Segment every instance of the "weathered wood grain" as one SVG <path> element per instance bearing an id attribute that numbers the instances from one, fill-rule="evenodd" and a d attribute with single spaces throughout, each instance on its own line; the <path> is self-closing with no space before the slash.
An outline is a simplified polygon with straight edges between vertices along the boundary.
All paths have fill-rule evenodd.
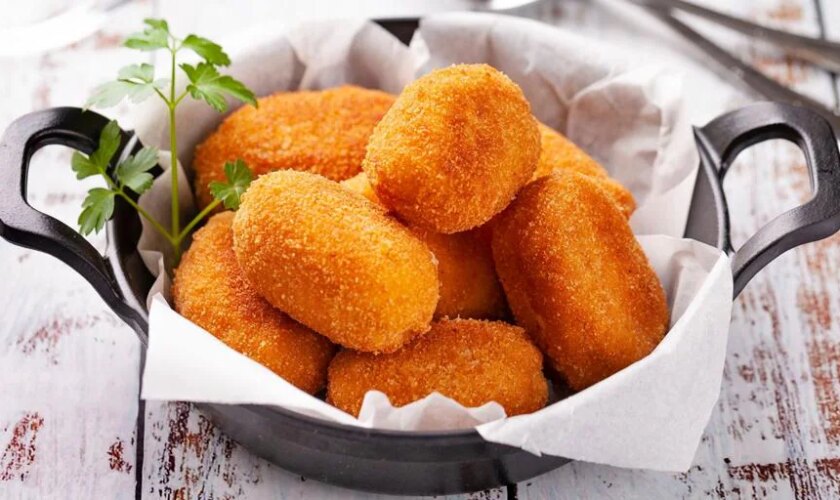
<path id="1" fill-rule="evenodd" d="M 139 345 L 132 331 L 118 319 L 79 275 L 52 257 L 10 245 L 0 239 L 0 369 L 0 498 L 132 498 L 134 494 Z M 109 77 L 131 57 L 125 49 L 118 48 L 119 39 L 136 26 L 136 19 L 150 13 L 149 3 L 137 3 L 119 10 L 106 28 L 96 35 L 71 47 L 40 56 L 0 61 L 0 128 L 4 129 L 16 117 L 30 111 L 58 105 L 79 105 L 93 86 Z M 34 155 L 28 193 L 32 205 L 74 226 L 84 194 L 84 185 L 76 180 L 69 167 L 70 151 L 52 146 Z M 103 233 L 90 239 L 99 249 L 105 246 Z"/>
<path id="2" fill-rule="evenodd" d="M 144 463 L 135 464 L 135 422 L 139 349 L 131 331 L 115 317 L 82 279 L 55 259 L 0 242 L 0 318 L 0 497 L 129 498 L 134 495 L 134 476 L 140 467 L 142 496 L 149 498 L 369 498 L 364 494 L 321 485 L 274 467 L 232 442 L 189 405 L 180 403 L 148 403 L 145 416 Z M 459 498 L 503 498 L 515 494 L 522 498 L 663 498 L 708 496 L 828 498 L 840 495 L 840 287 L 840 237 L 797 249 L 773 263 L 749 285 L 735 305 L 721 396 L 689 472 L 680 474 L 627 470 L 578 462 L 518 486 Z M 255 2 L 248 10 L 217 0 L 205 0 L 196 16 L 196 1 L 182 2 L 137 2 L 118 9 L 103 32 L 72 47 L 41 57 L 0 61 L 0 128 L 24 112 L 56 105 L 79 105 L 91 88 L 133 57 L 115 45 L 145 15 L 165 15 L 177 29 L 222 36 L 245 28 L 256 19 L 290 23 L 301 18 L 369 12 L 381 14 L 407 13 L 417 5 L 370 1 L 361 6 L 325 6 L 317 2 Z M 618 0 L 563 0 L 544 8 L 543 19 L 559 26 L 628 44 L 667 64 L 688 54 L 699 58 L 689 69 L 692 79 L 706 87 L 720 105 L 732 108 L 751 99 L 711 75 L 697 52 L 636 9 Z M 775 141 L 743 152 L 726 183 L 734 224 L 735 242 L 742 241 L 781 211 L 807 199 L 810 191 L 801 154 L 791 145 Z M 840 39 L 840 4 L 832 1 L 796 0 L 742 0 L 725 3 L 703 0 L 708 5 L 797 32 Z M 774 77 L 836 107 L 837 80 L 786 55 L 700 22 L 695 25 Z M 52 147 L 37 155 L 30 190 L 34 205 L 73 224 L 84 190 L 68 169 L 69 152 Z M 92 239 L 102 249 L 102 236 Z"/>
<path id="3" fill-rule="evenodd" d="M 837 436 L 838 406 L 838 372 L 840 332 L 835 323 L 840 303 L 836 282 L 840 240 L 836 237 L 798 249 L 774 262 L 749 285 L 735 304 L 721 396 L 691 468 L 685 475 L 630 470 L 578 463 L 519 487 L 521 498 L 631 497 L 660 498 L 712 496 L 728 497 L 829 498 L 840 495 L 840 451 Z M 810 191 L 802 155 L 794 146 L 778 140 L 744 151 L 726 182 L 736 242 L 742 242 L 777 214 L 808 199 Z M 832 79 L 827 73 L 801 64 L 786 55 L 695 22 L 703 32 L 721 41 L 771 76 L 832 106 L 836 105 Z M 813 36 L 820 34 L 814 2 L 774 1 L 729 2 L 727 6 L 735 14 Z M 746 101 L 745 96 L 731 92 L 732 106 Z M 725 7 L 719 2 L 703 2 L 717 8 Z M 727 92 L 725 85 L 717 85 L 714 91 Z M 615 36 L 620 29 L 613 27 L 606 30 Z M 609 17 L 588 12 L 599 19 Z"/>

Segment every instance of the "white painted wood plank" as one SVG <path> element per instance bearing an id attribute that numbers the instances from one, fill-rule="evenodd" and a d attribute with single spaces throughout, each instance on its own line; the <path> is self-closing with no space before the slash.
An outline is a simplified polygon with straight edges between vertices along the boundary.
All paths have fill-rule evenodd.
<path id="1" fill-rule="evenodd" d="M 840 468 L 837 422 L 838 346 L 840 331 L 832 322 L 840 305 L 840 292 L 829 276 L 836 276 L 840 247 L 840 238 L 834 237 L 818 244 L 802 247 L 775 261 L 749 285 L 735 305 L 721 398 L 708 426 L 691 470 L 685 474 L 625 470 L 590 464 L 578 463 L 519 486 L 520 498 L 664 498 L 714 496 L 793 498 L 837 497 Z M 737 241 L 742 241 L 778 213 L 807 199 L 809 190 L 800 153 L 788 143 L 774 142 L 746 151 L 726 181 Z M 829 104 L 833 104 L 830 81 L 823 71 L 802 68 L 782 55 L 755 48 L 746 40 L 719 38 L 743 57 L 754 61 L 771 75 Z M 703 2 L 749 17 L 811 35 L 817 33 L 813 3 L 764 1 L 760 2 Z M 622 28 L 615 24 L 596 28 L 602 37 L 620 36 Z M 595 26 L 610 16 L 587 10 L 577 16 L 593 16 Z M 712 92 L 732 92 L 720 83 Z M 732 93 L 732 105 L 745 99 Z M 706 34 L 717 35 L 706 27 Z M 638 30 L 630 36 L 644 35 Z"/>
<path id="2" fill-rule="evenodd" d="M 139 344 L 133 332 L 118 319 L 79 275 L 52 257 L 19 248 L 0 240 L 0 272 L 4 276 L 0 291 L 0 417 L 0 495 L 4 498 L 133 498 L 135 486 L 135 428 L 137 408 Z M 119 38 L 136 26 L 136 19 L 149 14 L 148 4 L 134 4 L 115 11 L 112 21 L 102 32 L 73 46 L 41 56 L 0 60 L 0 128 L 4 129 L 15 117 L 30 111 L 58 105 L 80 105 L 94 85 L 112 77 L 118 68 L 127 63 L 128 51 L 116 47 Z M 74 226 L 86 186 L 75 180 L 69 164 L 69 150 L 53 146 L 35 154 L 29 188 L 32 205 Z M 91 238 L 97 248 L 104 248 L 104 234 Z"/>
<path id="3" fill-rule="evenodd" d="M 577 463 L 519 486 L 520 498 L 630 497 L 663 498 L 708 495 L 810 496 L 835 493 L 840 472 L 840 419 L 837 415 L 840 331 L 834 321 L 840 311 L 840 294 L 836 280 L 840 263 L 840 245 L 836 238 L 792 252 L 769 267 L 739 298 L 734 318 L 722 396 L 691 469 L 686 475 L 627 470 Z M 136 390 L 137 346 L 128 327 L 122 326 L 81 279 L 55 260 L 0 242 L 0 264 L 13 287 L 0 287 L 0 312 L 5 321 L 0 327 L 0 451 L 0 490 L 4 497 L 130 497 L 133 493 L 133 432 Z M 218 432 L 186 404 L 152 404 L 148 409 L 143 493 L 150 498 L 233 497 L 266 498 L 270 497 L 367 498 L 360 494 L 305 481 L 256 458 Z M 58 104 L 79 104 L 90 87 L 126 62 L 125 55 L 112 47 L 114 35 L 135 29 L 142 14 L 124 12 L 103 36 L 40 60 L 0 62 L 5 78 L 0 81 L 0 126 L 28 110 Z M 801 158 L 790 146 L 776 143 L 744 154 L 727 184 L 735 216 L 746 223 L 735 227 L 742 239 L 780 210 L 807 197 L 807 183 L 802 175 Z M 340 13 L 340 9 L 320 3 L 262 3 L 248 11 L 213 1 L 193 16 L 193 6 L 166 2 L 159 10 L 177 26 L 215 36 L 247 26 L 251 20 Z M 567 28 L 650 46 L 663 43 L 649 34 L 665 31 L 628 17 L 608 1 L 590 5 L 578 0 L 563 2 L 551 13 Z M 67 153 L 49 150 L 40 155 L 39 186 L 31 186 L 36 204 L 72 223 L 83 192 L 68 175 Z M 734 12 L 810 34 L 815 29 L 813 9 L 806 1 L 742 0 L 728 6 Z M 746 43 L 720 37 L 738 52 L 759 62 L 772 75 L 791 79 L 797 88 L 821 99 L 830 99 L 830 85 L 821 73 L 791 65 L 782 55 L 766 56 Z M 723 100 L 733 105 L 746 101 L 744 96 L 718 83 Z M 824 8 L 831 37 L 840 30 L 836 9 Z M 506 493 L 497 489 L 478 498 L 502 498 Z M 138 4 L 127 9 L 149 10 L 151 4 Z"/>

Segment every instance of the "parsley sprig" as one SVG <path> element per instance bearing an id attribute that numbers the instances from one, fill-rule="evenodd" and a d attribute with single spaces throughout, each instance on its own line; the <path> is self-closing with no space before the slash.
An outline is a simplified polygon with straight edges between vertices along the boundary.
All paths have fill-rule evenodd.
<path id="1" fill-rule="evenodd" d="M 192 34 L 180 39 L 172 35 L 166 20 L 146 19 L 144 31 L 128 36 L 123 46 L 142 51 L 167 50 L 170 55 L 169 78 L 155 78 L 155 67 L 146 63 L 129 65 L 119 70 L 116 80 L 102 84 L 94 90 L 84 107 L 112 107 L 126 99 L 133 103 L 138 103 L 155 94 L 167 105 L 169 120 L 172 218 L 168 229 L 136 203 L 131 193 L 142 194 L 152 186 L 153 176 L 148 172 L 157 164 L 158 150 L 152 147 L 145 147 L 121 161 L 112 171 L 108 169 L 120 144 L 120 131 L 116 121 L 109 122 L 102 130 L 97 149 L 88 156 L 78 152 L 73 155 L 71 165 L 78 179 L 99 175 L 105 179 L 106 187 L 91 188 L 84 201 L 78 222 L 82 235 L 100 231 L 113 214 L 115 199 L 122 198 L 145 219 L 174 247 L 175 263 L 180 259 L 182 243 L 191 230 L 220 205 L 233 210 L 238 208 L 241 194 L 248 188 L 253 175 L 242 159 L 224 164 L 225 182 L 212 182 L 209 188 L 215 199 L 181 229 L 180 216 L 177 163 L 176 108 L 187 96 L 205 102 L 218 112 L 224 112 L 228 109 L 227 97 L 256 106 L 257 102 L 253 93 L 241 82 L 228 75 L 221 74 L 218 68 L 230 65 L 230 58 L 219 45 L 205 38 Z M 197 64 L 177 64 L 177 54 L 184 50 L 192 51 L 203 60 Z M 176 74 L 179 67 L 187 77 L 188 85 L 179 93 L 175 87 Z"/>

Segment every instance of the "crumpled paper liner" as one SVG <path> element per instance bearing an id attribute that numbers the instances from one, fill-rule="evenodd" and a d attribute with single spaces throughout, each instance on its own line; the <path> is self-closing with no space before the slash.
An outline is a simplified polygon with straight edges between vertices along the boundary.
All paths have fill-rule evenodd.
<path id="1" fill-rule="evenodd" d="M 503 409 L 495 403 L 468 409 L 437 393 L 402 408 L 393 408 L 381 392 L 369 392 L 358 419 L 302 392 L 257 363 L 231 349 L 172 310 L 165 300 L 168 284 L 162 265 L 164 242 L 145 227 L 139 248 L 147 265 L 159 278 L 147 297 L 150 307 L 149 345 L 141 395 L 146 399 L 277 405 L 331 421 L 360 426 L 408 430 L 436 430 L 474 427 L 488 441 L 515 445 L 529 451 L 626 467 L 684 471 L 689 465 L 719 392 L 732 302 L 732 281 L 728 257 L 710 246 L 679 238 L 683 232 L 698 163 L 689 125 L 691 117 L 683 109 L 679 75 L 655 67 L 626 65 L 623 50 L 534 22 L 492 15 L 454 14 L 425 18 L 409 49 L 378 26 L 360 20 L 310 23 L 284 33 L 261 32 L 234 42 L 232 73 L 261 95 L 294 88 L 324 88 L 349 83 L 398 93 L 403 86 L 430 69 L 460 62 L 486 62 L 504 71 L 522 87 L 539 119 L 565 133 L 605 165 L 612 175 L 632 190 L 640 206 L 631 221 L 641 243 L 666 290 L 672 316 L 672 330 L 652 354 L 602 382 L 529 415 L 505 418 Z M 180 160 L 189 166 L 195 145 L 224 119 L 201 103 L 186 102 L 178 110 Z M 163 107 L 150 102 L 134 118 L 142 143 L 166 148 L 169 139 Z M 156 179 L 154 188 L 141 199 L 141 204 L 168 221 L 169 175 Z M 181 183 L 182 207 L 192 203 L 189 190 Z"/>

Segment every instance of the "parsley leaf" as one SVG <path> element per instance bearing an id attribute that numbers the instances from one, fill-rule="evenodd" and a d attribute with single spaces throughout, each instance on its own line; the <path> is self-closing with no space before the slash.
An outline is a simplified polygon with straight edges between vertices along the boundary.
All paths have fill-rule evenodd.
<path id="1" fill-rule="evenodd" d="M 144 147 L 137 153 L 126 158 L 116 169 L 116 177 L 121 186 L 126 186 L 136 193 L 141 194 L 150 188 L 153 181 L 153 177 L 148 171 L 158 164 L 158 149 L 151 147 Z"/>
<path id="2" fill-rule="evenodd" d="M 218 43 L 191 33 L 182 40 L 170 33 L 168 23 L 161 19 L 145 19 L 142 31 L 131 35 L 124 42 L 124 46 L 143 51 L 167 50 L 172 59 L 168 78 L 155 79 L 155 67 L 149 64 L 134 64 L 121 68 L 116 80 L 97 86 L 84 108 L 114 106 L 126 99 L 137 103 L 156 93 L 169 108 L 169 128 L 173 131 L 177 130 L 175 109 L 187 93 L 194 99 L 204 101 L 219 112 L 227 111 L 229 99 L 234 99 L 257 106 L 255 95 L 241 82 L 228 75 L 220 74 L 219 68 L 230 65 L 230 58 Z M 110 169 L 123 137 L 115 121 L 110 123 L 102 130 L 97 149 L 90 155 L 74 153 L 71 164 L 78 179 L 101 175 L 109 187 L 91 189 L 84 201 L 79 219 L 80 232 L 85 235 L 100 231 L 112 216 L 115 208 L 115 198 L 121 197 L 173 245 L 175 265 L 179 261 L 183 241 L 190 231 L 209 214 L 211 210 L 202 210 L 182 230 L 180 226 L 177 170 L 172 169 L 172 209 L 175 216 L 171 227 L 167 228 L 135 202 L 132 193 L 141 194 L 152 187 L 153 177 L 150 172 L 158 163 L 158 150 L 154 148 L 143 148 Z M 213 208 L 221 204 L 230 209 L 238 209 L 242 195 L 250 185 L 252 174 L 243 160 L 225 163 L 225 181 L 211 183 L 210 188 L 215 198 Z M 176 57 L 181 48 L 196 53 L 202 60 L 196 65 L 184 64 L 179 65 L 189 79 L 186 90 L 178 93 L 172 84 L 176 77 Z M 170 150 L 175 152 L 175 134 L 170 136 Z"/>
<path id="3" fill-rule="evenodd" d="M 166 31 L 168 34 L 169 30 L 167 21 L 163 19 L 146 18 L 143 22 L 150 27 L 156 29 L 160 29 Z"/>
<path id="4" fill-rule="evenodd" d="M 72 154 L 71 165 L 72 169 L 76 174 L 76 179 L 83 179 L 94 175 L 98 175 L 100 172 L 98 168 L 88 157 L 77 151 Z"/>
<path id="5" fill-rule="evenodd" d="M 187 75 L 190 82 L 187 89 L 193 98 L 203 100 L 219 112 L 227 111 L 227 103 L 224 96 L 229 95 L 239 100 L 257 106 L 255 95 L 241 82 L 228 75 L 221 75 L 213 64 L 204 62 L 194 66 L 182 63 L 181 67 Z"/>
<path id="6" fill-rule="evenodd" d="M 98 148 L 90 155 L 90 160 L 95 164 L 99 166 L 103 171 L 106 170 L 109 163 L 120 145 L 121 137 L 120 128 L 115 120 L 110 120 L 102 130 L 100 135 Z"/>
<path id="7" fill-rule="evenodd" d="M 154 68 L 149 64 L 123 66 L 119 71 L 117 80 L 105 83 L 96 88 L 86 103 L 85 107 L 98 107 L 102 108 L 114 106 L 127 97 L 134 103 L 139 103 L 151 95 L 155 88 L 163 88 L 169 81 L 165 79 L 154 80 Z"/>
<path id="8" fill-rule="evenodd" d="M 154 77 L 154 67 L 148 63 L 138 64 L 140 65 L 135 64 L 123 67 L 118 71 L 118 80 L 137 80 L 144 83 L 151 83 Z"/>
<path id="9" fill-rule="evenodd" d="M 246 163 L 242 159 L 238 159 L 234 162 L 225 162 L 224 170 L 227 182 L 222 182 L 214 181 L 209 184 L 209 188 L 214 197 L 222 201 L 226 209 L 237 210 L 240 204 L 240 197 L 248 188 L 252 179 L 252 174 Z"/>
<path id="10" fill-rule="evenodd" d="M 169 47 L 169 38 L 170 36 L 167 22 L 163 20 L 151 19 L 147 19 L 143 21 L 146 27 L 143 32 L 131 34 L 124 42 L 124 46 L 134 49 L 145 51 L 151 51 Z"/>
<path id="11" fill-rule="evenodd" d="M 220 66 L 228 66 L 231 62 L 229 57 L 224 51 L 221 46 L 210 40 L 190 33 L 183 41 L 181 46 L 189 49 L 193 51 L 205 60 L 207 63 Z"/>
<path id="12" fill-rule="evenodd" d="M 109 163 L 119 146 L 121 140 L 119 128 L 116 121 L 112 120 L 102 129 L 97 149 L 88 157 L 79 152 L 74 153 L 71 160 L 71 166 L 78 179 L 83 179 L 94 175 L 103 174 L 107 169 Z"/>
<path id="13" fill-rule="evenodd" d="M 135 86 L 129 82 L 119 81 L 111 81 L 103 84 L 95 88 L 93 92 L 84 105 L 85 110 L 92 107 L 106 108 L 114 106 L 120 102 L 134 91 Z"/>
<path id="14" fill-rule="evenodd" d="M 98 233 L 103 228 L 106 221 L 113 215 L 114 207 L 114 198 L 117 193 L 105 188 L 94 188 L 89 191 L 82 205 L 83 209 L 78 220 L 80 231 L 83 235 L 87 235 L 94 231 Z"/>

